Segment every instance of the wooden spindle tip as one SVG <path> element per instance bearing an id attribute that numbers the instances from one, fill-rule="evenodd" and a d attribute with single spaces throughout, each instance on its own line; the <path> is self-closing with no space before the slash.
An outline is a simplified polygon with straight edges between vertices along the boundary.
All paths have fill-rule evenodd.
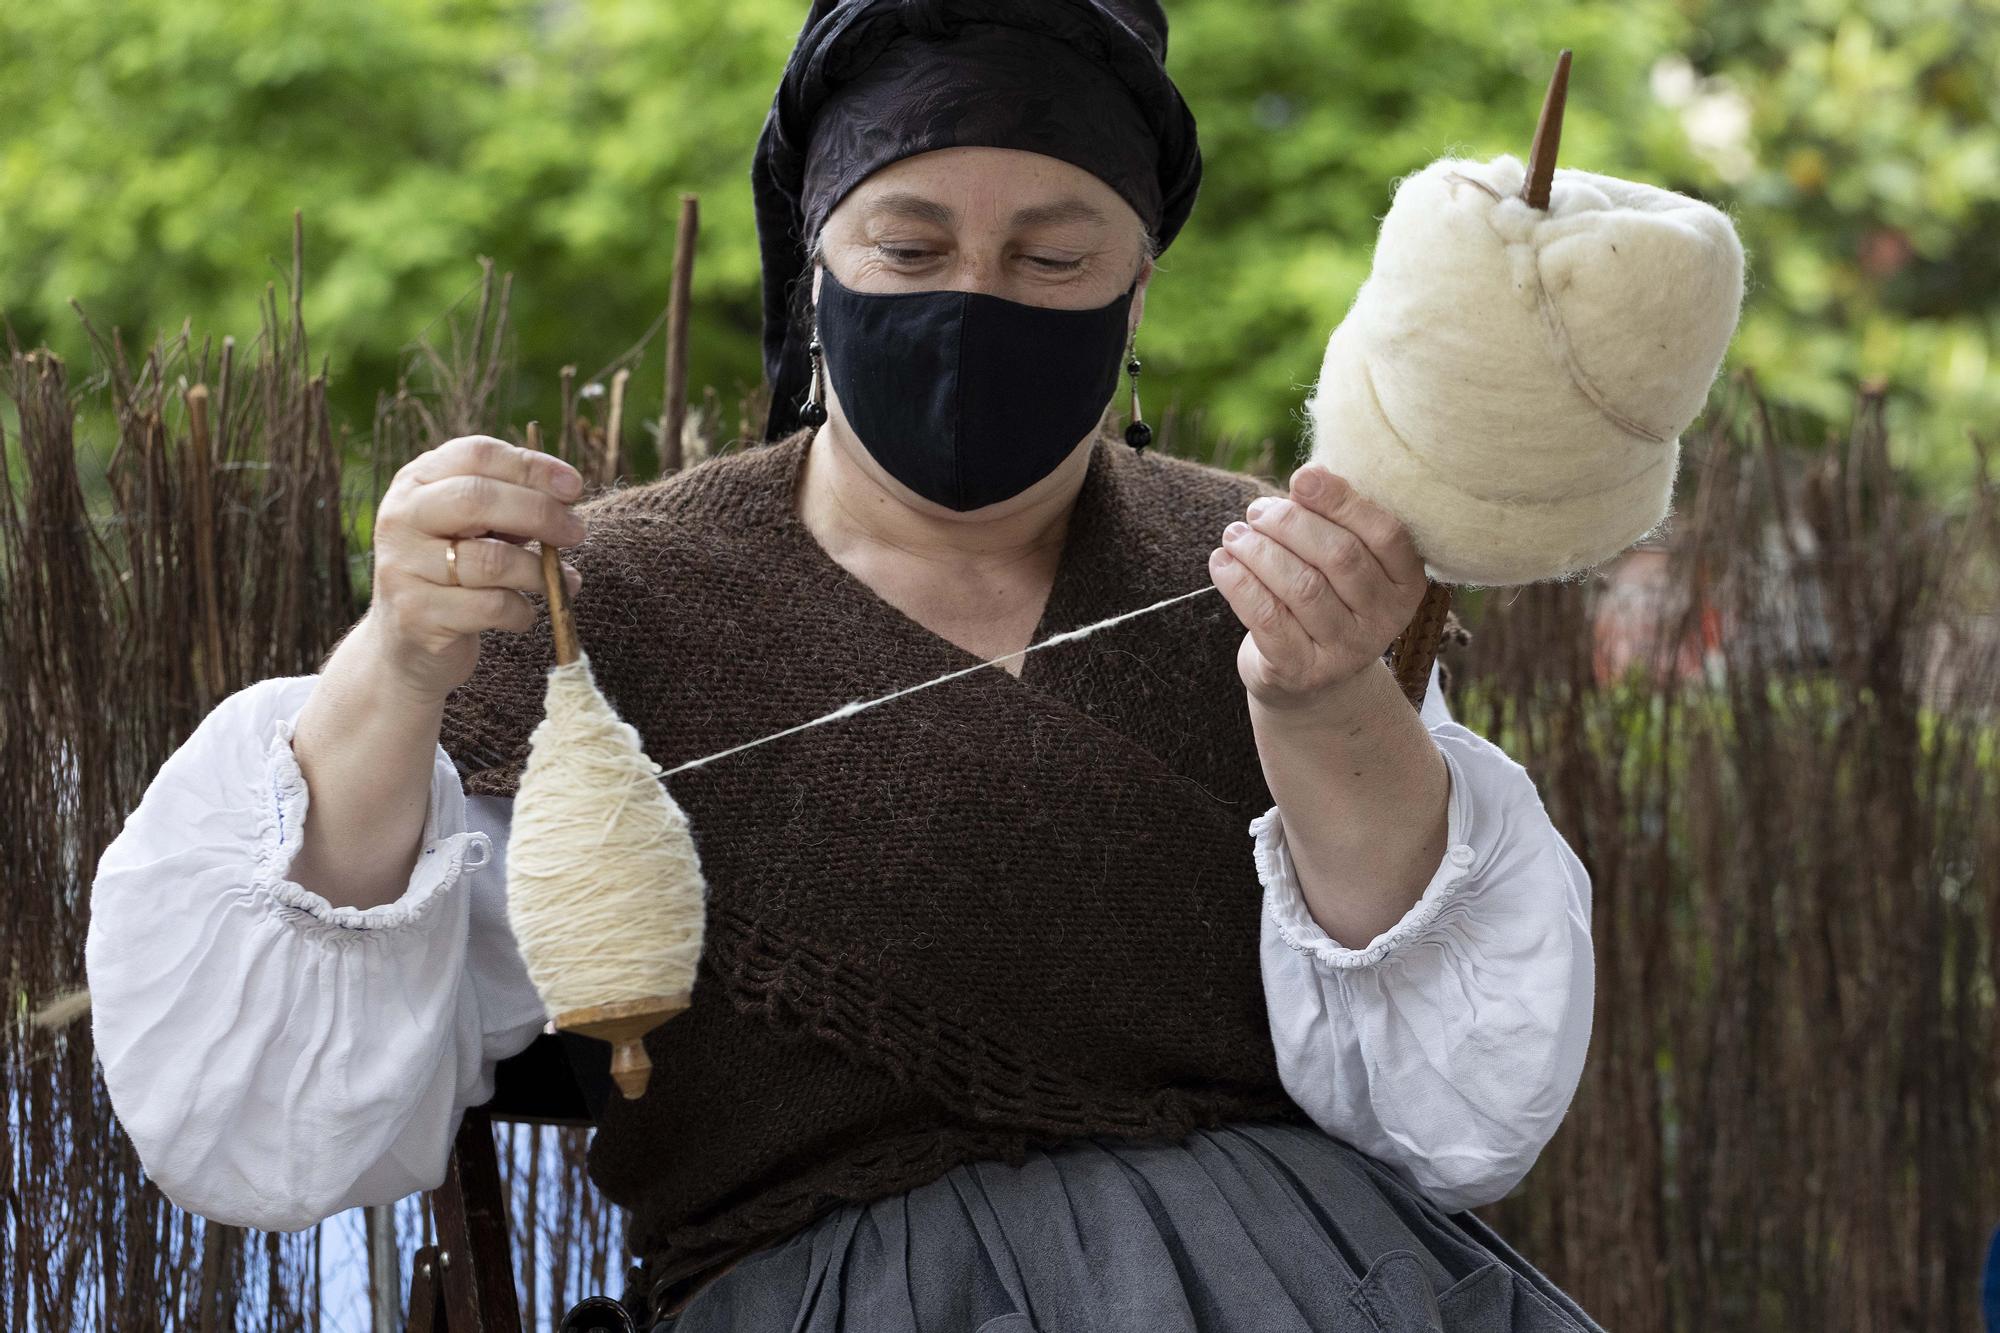
<path id="1" fill-rule="evenodd" d="M 609 1042 L 612 1046 L 611 1076 L 625 1098 L 632 1100 L 642 1096 L 649 1083 L 652 1066 L 644 1045 L 645 1034 L 689 1007 L 689 993 L 572 1009 L 556 1016 L 556 1027 Z"/>
<path id="2" fill-rule="evenodd" d="M 1544 209 L 1548 207 L 1560 141 L 1572 58 L 1572 49 L 1565 48 L 1559 53 L 1555 70 L 1548 85 L 1530 153 L 1521 197 L 1533 208 Z"/>
<path id="3" fill-rule="evenodd" d="M 636 1100 L 642 1096 L 649 1085 L 652 1067 L 642 1039 L 631 1039 L 614 1045 L 611 1067 L 613 1081 L 627 1100 Z"/>

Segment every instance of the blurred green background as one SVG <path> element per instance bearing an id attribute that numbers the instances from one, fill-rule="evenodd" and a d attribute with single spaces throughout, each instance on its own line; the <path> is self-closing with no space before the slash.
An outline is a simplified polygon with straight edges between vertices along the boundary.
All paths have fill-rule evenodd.
<path id="1" fill-rule="evenodd" d="M 360 431 L 410 343 L 477 282 L 479 254 L 514 272 L 522 416 L 552 408 L 560 364 L 591 372 L 631 346 L 664 307 L 678 194 L 702 196 L 690 383 L 714 385 L 728 402 L 757 384 L 758 268 L 747 173 L 753 142 L 804 11 L 802 0 L 322 0 L 299 6 L 244 0 L 29 0 L 0 7 L 0 309 L 20 337 L 85 364 L 87 344 L 68 300 L 134 344 L 192 320 L 196 334 L 254 336 L 263 284 L 288 270 L 292 209 L 306 216 L 306 321 L 333 373 L 336 413 Z M 1288 446 L 1327 337 L 1366 273 L 1374 232 L 1396 179 L 1440 155 L 1524 154 L 1556 49 L 1576 50 L 1562 162 L 1671 187 L 1714 202 L 1736 217 L 1750 257 L 1750 294 L 1730 364 L 1750 367 L 1818 439 L 1818 420 L 1844 422 L 1859 382 L 1886 381 L 1898 462 L 1947 495 L 1969 476 L 1970 429 L 1992 438 L 2000 403 L 2000 0 L 1746 3 L 1675 0 L 1497 5 L 1486 0 L 1170 0 L 1172 68 L 1199 120 L 1207 171 L 1195 212 L 1151 288 L 1141 340 L 1153 405 L 1205 412 L 1209 427 Z M 633 401 L 657 405 L 661 370 L 649 355 Z"/>

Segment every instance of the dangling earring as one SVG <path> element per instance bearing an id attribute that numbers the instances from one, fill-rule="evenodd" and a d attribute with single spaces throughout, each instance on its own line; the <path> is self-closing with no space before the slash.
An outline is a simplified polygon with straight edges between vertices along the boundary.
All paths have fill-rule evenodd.
<path id="1" fill-rule="evenodd" d="M 1138 378 L 1141 371 L 1141 363 L 1136 356 L 1136 333 L 1135 329 L 1132 344 L 1128 346 L 1128 360 L 1126 368 L 1131 380 L 1131 397 L 1130 420 L 1125 428 L 1124 439 L 1135 451 L 1145 449 L 1152 441 L 1152 427 L 1142 420 L 1138 386 Z"/>
<path id="2" fill-rule="evenodd" d="M 801 409 L 800 420 L 807 425 L 817 427 L 824 424 L 827 419 L 827 412 L 822 399 L 822 348 L 815 319 L 811 340 L 808 349 L 812 373 L 812 380 L 807 401 Z"/>

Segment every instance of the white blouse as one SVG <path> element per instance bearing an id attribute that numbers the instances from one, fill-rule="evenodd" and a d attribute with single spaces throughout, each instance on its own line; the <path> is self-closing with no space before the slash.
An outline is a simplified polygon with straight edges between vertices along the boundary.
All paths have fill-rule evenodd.
<path id="1" fill-rule="evenodd" d="M 336 907 L 286 876 L 301 845 L 310 799 L 290 738 L 317 676 L 259 680 L 221 701 L 162 767 L 96 868 L 86 958 L 96 1048 L 113 1106 L 150 1176 L 173 1202 L 218 1222 L 293 1231 L 356 1205 L 384 1203 L 441 1183 L 461 1110 L 491 1097 L 495 1062 L 526 1047 L 547 1022 L 505 919 L 505 859 L 511 799 L 466 796 L 443 746 L 437 747 L 421 851 L 403 894 L 380 907 Z M 1448 1211 L 1502 1198 L 1525 1174 L 1565 1113 L 1580 1076 L 1591 1024 L 1593 979 L 1588 875 L 1546 816 L 1530 777 L 1496 747 L 1449 719 L 1434 678 L 1423 716 L 1451 771 L 1448 849 L 1424 894 L 1399 923 L 1362 948 L 1342 948 L 1314 923 L 1298 890 L 1276 808 L 1249 825 L 1264 893 L 1261 969 L 1283 1085 L 1321 1127 L 1382 1161 Z"/>

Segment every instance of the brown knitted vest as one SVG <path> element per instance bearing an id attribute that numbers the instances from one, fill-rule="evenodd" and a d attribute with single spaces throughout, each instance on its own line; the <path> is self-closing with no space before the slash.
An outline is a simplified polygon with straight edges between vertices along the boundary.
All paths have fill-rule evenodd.
<path id="1" fill-rule="evenodd" d="M 653 1281 L 688 1279 L 793 1232 L 827 1207 L 907 1190 L 970 1158 L 1020 1159 L 1025 1148 L 1085 1135 L 1169 1136 L 1236 1119 L 1301 1115 L 1280 1086 L 1259 975 L 1259 883 L 1247 824 L 1269 806 L 1234 659 L 1244 630 L 1217 593 L 1028 656 L 1020 679 L 994 668 L 674 777 L 669 786 L 690 819 L 710 893 L 705 950 L 689 1009 L 651 1035 L 652 1085 L 636 1102 L 614 1097 L 591 1145 L 590 1173 L 604 1195 L 630 1211 L 629 1243 Z M 795 513 L 795 485 L 811 432 L 584 502 L 590 536 L 571 556 L 586 576 L 574 612 L 598 684 L 666 768 L 979 661 L 895 609 L 828 555 Z M 1130 447 L 1097 437 L 1037 639 L 1203 586 L 1219 531 L 1267 488 L 1252 479 Z M 486 633 L 476 675 L 449 697 L 442 741 L 472 793 L 513 794 L 553 659 L 546 613 L 531 634 Z"/>

